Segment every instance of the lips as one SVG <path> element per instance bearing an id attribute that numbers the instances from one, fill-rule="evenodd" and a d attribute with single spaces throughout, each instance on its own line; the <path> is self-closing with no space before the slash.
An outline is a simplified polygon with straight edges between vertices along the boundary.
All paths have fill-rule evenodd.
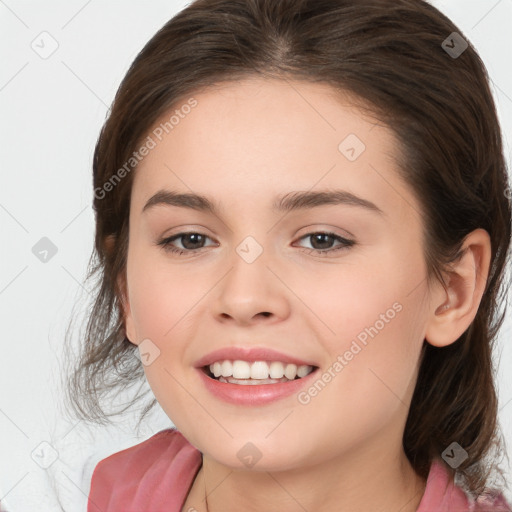
<path id="1" fill-rule="evenodd" d="M 222 382 L 213 378 L 208 375 L 203 367 L 197 369 L 198 376 L 204 387 L 211 396 L 217 400 L 239 406 L 258 407 L 268 405 L 278 401 L 295 397 L 305 388 L 311 385 L 312 381 L 317 378 L 319 372 L 319 368 L 317 368 L 303 378 L 299 378 L 285 382 L 280 381 L 275 383 L 260 384 L 256 382 L 252 385 L 241 385 L 236 383 Z"/>
<path id="2" fill-rule="evenodd" d="M 318 372 L 318 364 L 312 361 L 303 359 L 267 348 L 258 348 L 226 347 L 212 352 L 197 360 L 194 364 L 207 391 L 217 399 L 237 405 L 254 406 L 262 406 L 291 396 L 297 393 L 314 379 Z M 252 373 L 256 368 L 257 377 L 262 377 L 260 366 L 271 367 L 286 367 L 289 377 L 295 377 L 292 381 L 284 376 L 282 378 L 252 379 Z M 215 377 L 210 368 L 219 370 L 219 361 L 222 365 L 235 363 L 235 375 L 247 377 L 240 379 L 234 377 Z M 237 370 L 236 365 L 243 366 L 241 375 Z M 246 366 L 251 368 L 251 377 L 247 372 Z M 273 374 L 268 377 L 278 376 Z"/>

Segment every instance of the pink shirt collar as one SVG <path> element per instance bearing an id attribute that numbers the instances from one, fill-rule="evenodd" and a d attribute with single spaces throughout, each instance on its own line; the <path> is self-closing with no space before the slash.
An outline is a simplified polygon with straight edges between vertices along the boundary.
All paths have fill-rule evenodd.
<path id="1" fill-rule="evenodd" d="M 181 433 L 174 429 L 165 429 L 143 442 L 109 456 L 98 463 L 93 474 L 89 496 L 88 512 L 139 512 L 143 511 L 160 512 L 180 512 L 184 502 L 202 462 L 201 452 L 190 444 Z M 474 502 L 468 499 L 462 489 L 454 484 L 451 474 L 441 458 L 437 458 L 432 462 L 427 479 L 426 488 L 416 512 L 512 512 L 502 495 L 487 496 Z"/>

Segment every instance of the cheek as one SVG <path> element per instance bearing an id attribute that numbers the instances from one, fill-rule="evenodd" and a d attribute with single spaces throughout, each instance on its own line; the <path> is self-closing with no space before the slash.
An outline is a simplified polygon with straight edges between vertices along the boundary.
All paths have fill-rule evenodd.
<path id="1" fill-rule="evenodd" d="M 138 342 L 150 340 L 151 363 L 144 366 L 147 380 L 160 404 L 166 405 L 165 410 L 181 410 L 191 405 L 187 401 L 189 395 L 184 393 L 179 383 L 183 381 L 183 371 L 193 371 L 190 367 L 189 341 L 198 321 L 196 314 L 198 305 L 207 290 L 204 279 L 193 280 L 199 274 L 185 273 L 181 265 L 171 265 L 155 251 L 134 247 L 128 257 L 127 270 L 131 314 Z"/>
<path id="2" fill-rule="evenodd" d="M 350 407 L 357 404 L 366 410 L 365 414 L 389 414 L 388 408 L 402 407 L 404 403 L 408 403 L 416 375 L 417 365 L 424 339 L 427 312 L 421 297 L 425 290 L 423 286 L 415 287 L 421 276 L 421 264 L 416 267 L 397 264 L 396 259 L 394 264 L 371 267 L 366 265 L 363 272 L 358 272 L 356 268 L 337 279 L 331 280 L 329 299 L 321 298 L 318 291 L 316 302 L 320 316 L 333 332 L 323 337 L 323 345 L 330 357 L 325 363 L 333 375 L 332 384 L 327 384 L 330 389 L 323 398 L 326 408 L 331 399 Z"/>
<path id="3" fill-rule="evenodd" d="M 180 264 L 173 266 L 165 262 L 164 258 L 155 256 L 153 252 L 134 249 L 133 254 L 129 256 L 127 267 L 130 296 L 130 304 L 132 316 L 139 339 L 149 338 L 159 345 L 171 338 L 179 323 L 186 320 L 187 313 L 200 299 L 204 292 L 204 286 L 195 286 L 193 278 L 182 271 Z"/>
<path id="4" fill-rule="evenodd" d="M 416 380 L 417 364 L 422 344 L 418 329 L 410 319 L 418 315 L 412 304 L 404 302 L 400 311 L 388 308 L 389 304 L 385 300 L 383 304 L 373 303 L 372 307 L 363 311 L 354 309 L 351 322 L 347 315 L 345 325 L 339 325 L 345 334 L 337 338 L 337 342 L 326 347 L 332 357 L 317 381 L 299 397 L 303 408 L 300 412 L 301 426 L 305 431 L 322 431 L 323 438 L 331 440 L 330 449 L 334 451 L 357 446 L 364 447 L 368 441 L 392 425 L 405 423 Z M 381 311 L 386 316 L 388 323 L 379 317 Z"/>
<path id="5" fill-rule="evenodd" d="M 327 276 L 317 276 L 319 279 L 310 278 L 302 284 L 302 293 L 307 299 L 307 306 L 324 325 L 322 338 L 327 345 L 329 354 L 339 353 L 349 349 L 354 339 L 363 347 L 369 346 L 373 340 L 379 340 L 378 345 L 390 349 L 410 339 L 411 328 L 418 324 L 416 320 L 421 321 L 421 305 L 417 302 L 418 295 L 411 293 L 413 279 L 405 274 L 404 267 L 395 261 L 387 266 L 385 261 L 381 260 L 373 265 L 367 264 L 344 266 L 340 265 L 338 270 Z"/>

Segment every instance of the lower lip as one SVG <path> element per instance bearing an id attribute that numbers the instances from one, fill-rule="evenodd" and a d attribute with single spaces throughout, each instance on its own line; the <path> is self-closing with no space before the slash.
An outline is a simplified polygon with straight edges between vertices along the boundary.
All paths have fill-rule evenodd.
<path id="1" fill-rule="evenodd" d="M 317 372 L 317 368 L 305 377 L 286 382 L 272 384 L 250 385 L 243 385 L 219 382 L 218 380 L 211 378 L 199 367 L 198 372 L 208 391 L 218 398 L 226 402 L 238 405 L 258 406 L 274 402 L 289 396 L 293 394 L 297 394 L 313 379 Z"/>

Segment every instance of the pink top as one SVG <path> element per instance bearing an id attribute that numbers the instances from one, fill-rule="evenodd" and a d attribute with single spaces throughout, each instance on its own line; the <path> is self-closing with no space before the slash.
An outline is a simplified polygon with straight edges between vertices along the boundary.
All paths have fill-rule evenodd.
<path id="1" fill-rule="evenodd" d="M 194 447 L 176 429 L 166 429 L 156 434 L 144 442 L 109 456 L 98 463 L 92 477 L 87 512 L 181 512 L 189 491 L 202 463 L 201 452 Z M 455 485 L 441 459 L 433 460 L 428 477 L 426 489 L 416 512 L 511 512 L 512 510 L 501 494 L 472 502 L 466 495 L 461 488 Z"/>

